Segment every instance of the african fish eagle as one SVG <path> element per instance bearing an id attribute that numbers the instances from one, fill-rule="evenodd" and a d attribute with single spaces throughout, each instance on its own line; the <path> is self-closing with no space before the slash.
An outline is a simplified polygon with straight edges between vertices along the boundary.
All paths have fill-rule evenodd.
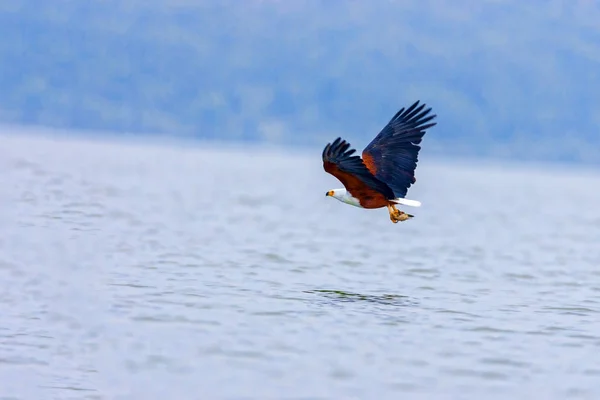
<path id="1" fill-rule="evenodd" d="M 395 208 L 396 204 L 418 207 L 421 203 L 415 200 L 404 199 L 409 187 L 416 182 L 414 174 L 420 149 L 420 144 L 427 128 L 436 126 L 437 122 L 431 122 L 437 115 L 429 115 L 431 108 L 424 109 L 425 105 L 417 101 L 406 109 L 401 108 L 363 151 L 362 156 L 352 155 L 356 150 L 350 149 L 350 144 L 339 137 L 325 146 L 322 156 L 324 170 L 337 178 L 346 188 L 329 190 L 325 195 L 354 206 L 367 209 L 387 207 L 393 224 L 414 217 Z"/>

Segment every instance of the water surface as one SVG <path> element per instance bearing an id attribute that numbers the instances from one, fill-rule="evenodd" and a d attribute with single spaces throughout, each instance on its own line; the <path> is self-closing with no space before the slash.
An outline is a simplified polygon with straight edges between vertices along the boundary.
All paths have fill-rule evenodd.
<path id="1" fill-rule="evenodd" d="M 392 225 L 385 210 L 360 210 L 324 196 L 327 190 L 342 186 L 322 170 L 318 153 L 305 155 L 260 151 L 109 143 L 2 136 L 0 150 L 2 178 L 0 222 L 0 398 L 5 399 L 239 399 L 387 399 L 410 398 L 447 399 L 597 399 L 600 395 L 600 176 L 575 170 L 437 163 L 422 156 L 415 185 L 407 196 L 423 202 L 410 221 Z"/>

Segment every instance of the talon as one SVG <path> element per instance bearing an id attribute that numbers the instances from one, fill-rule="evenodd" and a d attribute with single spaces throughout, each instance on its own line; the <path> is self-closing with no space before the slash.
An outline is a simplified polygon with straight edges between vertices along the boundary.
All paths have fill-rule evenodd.
<path id="1" fill-rule="evenodd" d="M 388 206 L 388 209 L 390 213 L 390 218 L 393 223 L 402 222 L 414 217 L 414 216 L 397 209 L 393 206 Z"/>

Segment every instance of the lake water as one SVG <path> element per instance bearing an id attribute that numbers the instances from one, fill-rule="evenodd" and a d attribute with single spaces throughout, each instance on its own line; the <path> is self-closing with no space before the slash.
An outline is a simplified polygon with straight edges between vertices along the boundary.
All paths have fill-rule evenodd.
<path id="1" fill-rule="evenodd" d="M 0 399 L 12 399 L 332 399 L 600 399 L 600 175 L 567 169 L 440 163 L 422 156 L 417 172 L 417 183 L 406 197 L 422 201 L 422 208 L 407 208 L 416 218 L 392 225 L 385 210 L 362 210 L 325 197 L 325 191 L 342 185 L 321 169 L 320 149 L 313 154 L 286 154 L 282 152 L 132 144 L 6 136 L 0 138 L 0 169 L 2 178 L 0 220 Z"/>

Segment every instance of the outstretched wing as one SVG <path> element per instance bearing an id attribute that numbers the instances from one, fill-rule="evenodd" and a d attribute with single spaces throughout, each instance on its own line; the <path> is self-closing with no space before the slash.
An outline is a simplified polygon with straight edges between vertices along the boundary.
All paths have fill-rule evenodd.
<path id="1" fill-rule="evenodd" d="M 350 144 L 338 137 L 333 143 L 328 143 L 325 147 L 322 154 L 323 164 L 324 170 L 339 179 L 350 193 L 361 193 L 367 190 L 376 191 L 391 199 L 394 195 L 392 189 L 378 179 L 368 170 L 359 155 L 351 155 L 357 150 L 353 149 L 349 149 Z"/>
<path id="2" fill-rule="evenodd" d="M 414 174 L 418 160 L 418 155 L 422 138 L 428 128 L 435 126 L 437 122 L 430 122 L 436 115 L 429 115 L 431 108 L 424 109 L 425 104 L 419 105 L 419 101 L 417 101 L 406 109 L 400 109 L 388 123 L 363 151 L 362 155 L 365 165 L 373 175 L 381 181 L 386 183 L 393 191 L 395 196 L 401 198 L 405 197 L 410 186 L 416 182 Z"/>

